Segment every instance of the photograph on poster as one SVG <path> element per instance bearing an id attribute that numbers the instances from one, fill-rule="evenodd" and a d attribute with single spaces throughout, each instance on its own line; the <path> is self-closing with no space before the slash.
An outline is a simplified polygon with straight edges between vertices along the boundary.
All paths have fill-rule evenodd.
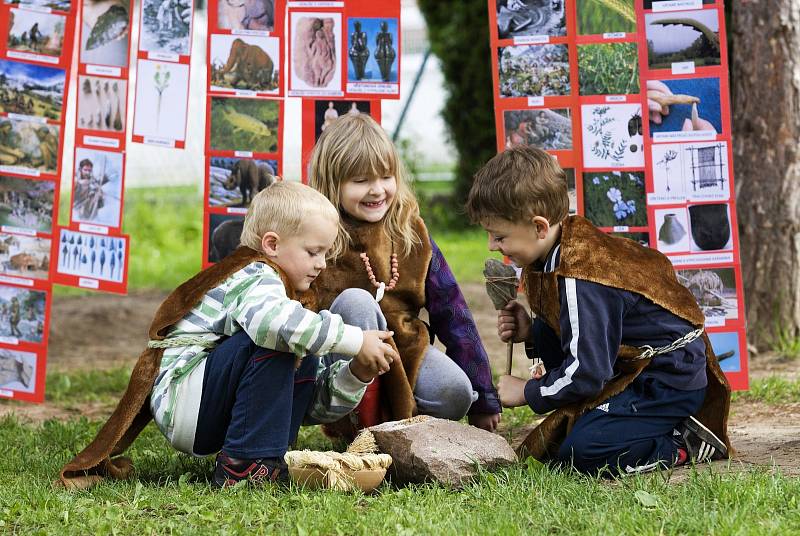
<path id="1" fill-rule="evenodd" d="M 61 69 L 7 60 L 0 60 L 0 112 L 12 113 L 31 116 L 42 117 L 49 120 L 60 121 L 62 112 L 65 78 L 65 71 Z"/>
<path id="2" fill-rule="evenodd" d="M 279 68 L 279 53 L 280 39 L 272 37 L 222 35 L 212 35 L 210 52 L 211 90 L 243 90 L 278 94 L 280 85 Z"/>
<path id="3" fill-rule="evenodd" d="M 33 393 L 36 386 L 36 362 L 37 354 L 30 352 L 0 348 L 0 389 L 8 390 L 27 393 Z"/>
<path id="4" fill-rule="evenodd" d="M 726 203 L 690 205 L 688 209 L 691 233 L 691 251 L 698 252 L 732 249 L 732 236 L 730 220 L 729 207 Z"/>
<path id="5" fill-rule="evenodd" d="M 315 142 L 326 128 L 341 116 L 346 114 L 357 115 L 363 113 L 371 115 L 371 106 L 370 101 L 356 100 L 315 100 Z"/>
<path id="6" fill-rule="evenodd" d="M 57 173 L 60 126 L 56 125 L 42 124 L 40 121 L 8 118 L 0 118 L 0 165 L 13 166 L 39 171 L 41 173 L 53 174 Z"/>
<path id="7" fill-rule="evenodd" d="M 348 36 L 347 49 L 349 61 L 347 73 L 349 82 L 398 82 L 397 68 L 398 22 L 397 18 L 348 18 Z"/>
<path id="8" fill-rule="evenodd" d="M 570 91 L 569 58 L 567 45 L 548 45 L 526 45 L 502 47 L 498 49 L 499 65 L 499 92 L 501 97 L 526 97 L 568 95 Z"/>
<path id="9" fill-rule="evenodd" d="M 656 144 L 652 145 L 654 188 L 655 195 L 669 199 L 681 200 L 712 199 L 728 200 L 730 193 L 730 187 L 727 142 L 695 142 L 680 144 Z"/>
<path id="10" fill-rule="evenodd" d="M 68 12 L 71 8 L 71 4 L 70 0 L 5 0 L 3 3 L 7 5 L 19 5 L 50 9 L 56 11 Z"/>
<path id="11" fill-rule="evenodd" d="M 583 174 L 583 192 L 584 216 L 598 227 L 613 227 L 617 226 L 638 227 L 647 226 L 647 217 L 644 171 L 611 171 L 609 172 L 587 172 Z"/>
<path id="12" fill-rule="evenodd" d="M 641 108 L 640 104 L 604 104 L 602 105 L 582 105 L 582 118 L 584 166 L 590 168 L 621 167 L 644 167 Z"/>
<path id="13" fill-rule="evenodd" d="M 114 227 L 119 227 L 121 218 L 123 163 L 123 153 L 114 152 L 78 147 L 75 153 L 75 168 L 72 194 L 71 221 Z"/>
<path id="14" fill-rule="evenodd" d="M 667 132 L 712 131 L 718 133 L 722 133 L 720 94 L 720 80 L 716 78 L 693 78 L 689 79 L 661 80 L 650 80 L 646 82 L 651 134 Z"/>
<path id="15" fill-rule="evenodd" d="M 685 207 L 678 207 L 676 208 L 660 209 L 654 211 L 655 224 L 657 243 L 657 249 L 663 253 L 688 252 L 690 247 L 690 240 L 688 218 Z"/>
<path id="16" fill-rule="evenodd" d="M 256 153 L 277 153 L 278 143 L 279 102 L 274 100 L 239 98 L 212 97 L 211 101 L 210 124 L 210 149 L 218 151 L 248 151 Z"/>
<path id="17" fill-rule="evenodd" d="M 38 279 L 47 279 L 49 275 L 51 239 L 4 233 L 0 232 L 0 273 L 13 276 Z"/>
<path id="18" fill-rule="evenodd" d="M 711 344 L 720 366 L 723 372 L 738 372 L 742 370 L 740 340 L 738 332 L 713 332 L 708 334 Z"/>
<path id="19" fill-rule="evenodd" d="M 184 64 L 139 60 L 136 84 L 136 96 L 133 133 L 135 135 L 173 140 L 183 140 L 185 136 L 189 77 L 189 66 Z"/>
<path id="20" fill-rule="evenodd" d="M 505 147 L 510 148 L 520 146 L 533 146 L 545 150 L 568 150 L 573 148 L 571 109 L 547 109 L 507 110 L 503 112 L 505 140 Z"/>
<path id="21" fill-rule="evenodd" d="M 84 233 L 61 228 L 58 247 L 59 251 L 57 270 L 60 273 L 114 282 L 122 282 L 125 272 L 124 265 L 126 261 L 126 241 L 122 238 Z"/>
<path id="22" fill-rule="evenodd" d="M 258 160 L 239 158 L 210 157 L 209 180 L 209 205 L 213 207 L 233 207 L 244 208 L 249 207 L 253 197 L 276 180 L 277 170 L 277 160 Z"/>
<path id="23" fill-rule="evenodd" d="M 8 49 L 17 51 L 56 57 L 60 56 L 62 51 L 66 21 L 66 16 L 50 13 L 11 8 L 9 12 L 9 29 L 7 45 Z"/>
<path id="24" fill-rule="evenodd" d="M 120 67 L 128 67 L 128 54 L 130 34 L 130 0 L 84 0 L 81 15 L 81 29 L 80 62 L 84 63 Z"/>
<path id="25" fill-rule="evenodd" d="M 342 84 L 341 77 L 341 53 L 338 49 L 342 44 L 341 32 L 342 34 L 341 13 L 321 13 L 293 12 L 291 16 L 293 41 L 292 45 L 292 63 L 290 87 L 296 90 L 328 90 L 340 93 Z"/>
<path id="26" fill-rule="evenodd" d="M 648 49 L 648 66 L 652 69 L 671 69 L 673 63 L 692 62 L 698 67 L 720 64 L 719 12 L 715 9 L 699 10 L 649 14 L 645 15 L 647 45 Z"/>
<path id="27" fill-rule="evenodd" d="M 21 341 L 36 343 L 42 343 L 44 332 L 46 297 L 45 291 L 33 290 L 12 286 L 0 285 L 0 336 L 16 338 Z"/>
<path id="28" fill-rule="evenodd" d="M 628 239 L 638 243 L 645 247 L 650 247 L 650 242 L 649 233 L 645 232 L 613 232 L 608 234 L 612 236 Z"/>
<path id="29" fill-rule="evenodd" d="M 143 0 L 142 18 L 139 49 L 149 52 L 169 54 L 188 55 L 190 51 L 193 4 L 192 0 Z"/>
<path id="30" fill-rule="evenodd" d="M 77 120 L 78 128 L 120 133 L 124 131 L 127 114 L 126 104 L 127 90 L 127 80 L 120 80 L 101 77 L 81 75 L 78 79 L 78 115 Z"/>
<path id="31" fill-rule="evenodd" d="M 578 34 L 589 35 L 611 33 L 632 33 L 636 31 L 636 17 L 634 5 L 634 0 L 576 0 Z"/>
<path id="32" fill-rule="evenodd" d="M 48 233 L 52 233 L 55 183 L 51 181 L 32 180 L 0 175 L 0 225 L 10 227 Z"/>
<path id="33" fill-rule="evenodd" d="M 657 4 L 662 3 L 662 4 L 671 0 L 644 0 L 644 9 L 653 9 L 653 4 Z M 706 5 L 710 4 L 714 4 L 717 0 L 702 0 L 702 4 Z"/>
<path id="34" fill-rule="evenodd" d="M 219 261 L 231 253 L 238 247 L 244 220 L 244 216 L 234 216 L 214 214 L 209 214 L 208 255 L 208 262 L 214 263 Z"/>
<path id="35" fill-rule="evenodd" d="M 568 194 L 569 200 L 569 214 L 577 214 L 577 194 L 576 187 L 575 170 L 571 168 L 564 168 L 565 176 L 567 183 Z"/>
<path id="36" fill-rule="evenodd" d="M 578 46 L 579 70 L 579 83 L 580 95 L 613 95 L 640 94 L 638 53 L 636 43 L 606 43 Z"/>
<path id="37" fill-rule="evenodd" d="M 218 0 L 217 5 L 217 25 L 219 30 L 248 30 L 270 32 L 274 30 L 274 0 Z"/>
<path id="38" fill-rule="evenodd" d="M 725 319 L 738 319 L 738 301 L 736 291 L 735 273 L 733 268 L 709 268 L 711 269 L 681 270 L 676 272 L 679 282 L 691 291 L 706 318 L 721 317 Z"/>
<path id="39" fill-rule="evenodd" d="M 517 37 L 546 35 L 551 36 L 566 36 L 565 0 L 496 0 L 496 15 L 498 34 L 498 39 L 505 39 Z"/>

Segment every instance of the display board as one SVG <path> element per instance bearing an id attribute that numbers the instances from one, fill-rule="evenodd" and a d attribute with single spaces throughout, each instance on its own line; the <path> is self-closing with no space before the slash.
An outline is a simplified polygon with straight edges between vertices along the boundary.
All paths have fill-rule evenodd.
<path id="1" fill-rule="evenodd" d="M 550 152 L 567 172 L 572 212 L 580 213 L 606 232 L 630 238 L 664 253 L 672 261 L 679 281 L 691 290 L 706 317 L 705 325 L 722 368 L 735 390 L 748 388 L 745 318 L 733 181 L 728 61 L 722 0 L 614 0 L 488 0 L 498 152 L 519 145 L 532 145 Z"/>

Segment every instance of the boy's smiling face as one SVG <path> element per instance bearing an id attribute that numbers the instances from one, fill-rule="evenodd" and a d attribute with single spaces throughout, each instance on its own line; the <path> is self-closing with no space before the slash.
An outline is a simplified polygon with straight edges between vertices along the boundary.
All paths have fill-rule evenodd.
<path id="1" fill-rule="evenodd" d="M 537 261 L 544 261 L 557 238 L 555 234 L 556 228 L 551 227 L 547 219 L 536 215 L 528 222 L 514 222 L 500 218 L 492 218 L 481 221 L 481 226 L 488 232 L 488 250 L 493 251 L 498 251 L 507 257 L 515 264 L 520 267 L 532 264 Z"/>

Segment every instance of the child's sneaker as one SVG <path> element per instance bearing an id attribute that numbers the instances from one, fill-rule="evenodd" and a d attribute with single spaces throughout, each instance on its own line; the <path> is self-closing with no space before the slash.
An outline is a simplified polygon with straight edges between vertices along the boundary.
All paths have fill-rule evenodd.
<path id="1" fill-rule="evenodd" d="M 288 466 L 281 458 L 239 459 L 234 459 L 220 452 L 217 456 L 212 482 L 214 486 L 221 488 L 232 486 L 243 480 L 247 480 L 255 484 L 260 484 L 270 482 L 282 484 L 288 484 L 289 480 Z"/>
<path id="2" fill-rule="evenodd" d="M 691 460 L 697 463 L 727 458 L 727 449 L 724 443 L 712 432 L 694 417 L 690 416 L 673 431 L 674 438 L 679 445 L 678 465 Z M 680 450 L 684 450 L 685 454 L 681 455 Z"/>

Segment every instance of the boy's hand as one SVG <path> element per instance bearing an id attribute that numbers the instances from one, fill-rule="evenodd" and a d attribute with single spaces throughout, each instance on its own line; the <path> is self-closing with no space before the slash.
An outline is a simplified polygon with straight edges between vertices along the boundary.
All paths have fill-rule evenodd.
<path id="1" fill-rule="evenodd" d="M 524 391 L 526 380 L 509 375 L 502 375 L 498 382 L 498 394 L 502 406 L 507 407 L 516 407 L 526 405 Z"/>
<path id="2" fill-rule="evenodd" d="M 499 424 L 501 415 L 499 414 L 472 414 L 468 416 L 468 421 L 470 425 L 486 430 L 493 433 Z"/>
<path id="3" fill-rule="evenodd" d="M 523 342 L 527 340 L 531 327 L 531 321 L 530 316 L 524 306 L 515 300 L 512 300 L 502 309 L 498 311 L 498 335 L 503 342 Z"/>
<path id="4" fill-rule="evenodd" d="M 351 362 L 350 367 L 351 372 L 362 382 L 369 382 L 377 376 L 389 371 L 390 366 L 394 359 L 399 359 L 399 357 L 393 348 L 388 344 L 382 341 L 391 338 L 394 332 L 386 331 L 369 330 L 363 332 L 363 341 L 362 346 L 359 352 Z"/>

